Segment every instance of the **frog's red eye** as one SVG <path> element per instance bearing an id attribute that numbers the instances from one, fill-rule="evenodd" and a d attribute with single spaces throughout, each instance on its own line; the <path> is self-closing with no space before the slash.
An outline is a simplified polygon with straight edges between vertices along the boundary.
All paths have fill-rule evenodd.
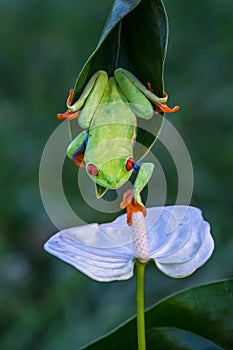
<path id="1" fill-rule="evenodd" d="M 133 158 L 129 158 L 126 163 L 126 170 L 129 171 L 133 169 L 134 167 L 135 162 Z"/>
<path id="2" fill-rule="evenodd" d="M 93 164 L 88 164 L 87 169 L 88 173 L 92 176 L 96 176 L 98 175 L 98 171 L 97 167 Z"/>

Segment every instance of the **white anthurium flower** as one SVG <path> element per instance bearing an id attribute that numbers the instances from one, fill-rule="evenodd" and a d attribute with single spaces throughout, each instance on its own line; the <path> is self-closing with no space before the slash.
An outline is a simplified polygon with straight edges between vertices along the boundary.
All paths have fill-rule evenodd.
<path id="1" fill-rule="evenodd" d="M 201 210 L 197 208 L 189 206 L 169 206 L 165 207 L 156 207 L 148 208 L 146 217 L 140 212 L 133 213 L 133 221 L 132 226 L 128 226 L 126 222 L 126 214 L 119 216 L 115 221 L 104 224 L 89 224 L 82 226 L 74 227 L 63 230 L 52 236 L 45 244 L 45 250 L 64 261 L 70 264 L 91 278 L 98 281 L 104 281 L 125 280 L 130 278 L 133 274 L 135 257 L 143 262 L 153 260 L 158 268 L 167 275 L 174 278 L 180 278 L 185 277 L 191 274 L 208 260 L 212 253 L 214 248 L 214 242 L 210 232 L 210 225 L 203 218 Z"/>

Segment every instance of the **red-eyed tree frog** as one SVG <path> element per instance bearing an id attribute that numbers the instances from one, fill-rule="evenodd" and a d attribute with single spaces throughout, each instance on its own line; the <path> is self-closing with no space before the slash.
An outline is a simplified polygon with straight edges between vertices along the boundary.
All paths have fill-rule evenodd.
<path id="1" fill-rule="evenodd" d="M 78 118 L 79 125 L 83 130 L 71 143 L 68 147 L 67 152 L 68 157 L 74 161 L 78 166 L 85 166 L 87 173 L 95 183 L 97 198 L 101 198 L 108 189 L 115 189 L 121 187 L 130 177 L 133 171 L 138 173 L 132 189 L 126 191 L 121 207 L 127 207 L 128 219 L 128 223 L 131 224 L 132 218 L 132 212 L 139 211 L 145 212 L 144 206 L 142 202 L 140 194 L 142 190 L 148 182 L 153 172 L 154 164 L 150 163 L 139 163 L 134 160 L 133 151 L 133 147 L 137 134 L 137 118 L 150 119 L 155 114 L 161 112 L 173 112 L 179 109 L 178 105 L 172 109 L 166 106 L 167 97 L 166 93 L 161 99 L 153 93 L 149 83 L 147 88 L 130 72 L 121 68 L 117 68 L 114 73 L 114 77 L 109 78 L 106 72 L 101 70 L 96 72 L 91 78 L 87 84 L 78 100 L 72 104 L 73 90 L 71 90 L 67 102 L 68 111 L 62 114 L 56 116 L 61 120 Z"/>

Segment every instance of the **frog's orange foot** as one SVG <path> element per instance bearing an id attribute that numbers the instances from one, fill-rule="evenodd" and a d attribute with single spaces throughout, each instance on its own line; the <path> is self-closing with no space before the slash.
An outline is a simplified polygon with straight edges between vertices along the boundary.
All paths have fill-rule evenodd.
<path id="1" fill-rule="evenodd" d="M 157 114 L 162 112 L 167 113 L 172 113 L 178 111 L 180 108 L 180 106 L 176 106 L 172 108 L 168 107 L 166 102 L 152 102 L 154 106 L 154 112 Z M 164 98 L 167 98 L 168 96 L 165 91 L 164 93 Z"/>
<path id="2" fill-rule="evenodd" d="M 134 198 L 133 194 L 133 190 L 130 188 L 124 193 L 122 203 L 121 201 L 120 206 L 122 209 L 126 208 L 127 216 L 127 223 L 130 227 L 132 224 L 132 217 L 133 213 L 138 212 L 142 212 L 145 217 L 146 215 L 146 209 L 142 206 L 137 203 Z"/>
<path id="3" fill-rule="evenodd" d="M 60 114 L 60 113 L 57 114 L 57 118 L 60 120 L 72 120 L 78 118 L 79 115 L 81 111 L 80 110 L 73 112 L 72 113 L 69 109 L 64 113 Z"/>
<path id="4" fill-rule="evenodd" d="M 72 120 L 78 118 L 79 114 L 80 114 L 81 110 L 76 110 L 78 111 L 73 112 L 68 109 L 65 113 L 59 113 L 57 114 L 57 118 L 60 120 Z M 74 90 L 72 88 L 69 93 L 69 95 L 67 99 L 67 105 L 69 109 L 69 105 L 70 107 L 72 102 Z"/>
<path id="5" fill-rule="evenodd" d="M 172 113 L 178 111 L 180 108 L 180 106 L 176 106 L 172 108 L 168 107 L 166 102 L 168 98 L 168 96 L 166 92 L 164 92 L 164 96 L 163 97 L 165 100 L 165 102 L 152 102 L 152 103 L 154 106 L 154 112 L 157 114 L 162 112 L 167 113 Z M 147 82 L 147 87 L 152 93 L 153 91 L 152 87 L 150 83 L 150 82 Z"/>
<path id="6" fill-rule="evenodd" d="M 176 106 L 172 108 L 168 107 L 166 103 L 155 103 L 154 112 L 157 114 L 162 112 L 167 113 L 172 113 L 178 111 L 180 108 L 180 106 Z"/>

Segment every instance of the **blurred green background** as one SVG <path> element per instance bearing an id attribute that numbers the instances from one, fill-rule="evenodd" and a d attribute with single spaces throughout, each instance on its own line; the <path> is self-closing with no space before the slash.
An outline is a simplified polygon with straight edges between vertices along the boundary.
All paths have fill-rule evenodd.
<path id="1" fill-rule="evenodd" d="M 113 0 L 72 0 L 68 2 L 63 0 L 32 1 L 26 0 L 0 0 L 0 77 L 0 110 L 1 114 L 0 135 L 1 144 L 0 159 L 1 168 L 0 177 L 1 200 L 0 227 L 0 348 L 7 350 L 35 349 L 51 350 L 76 349 L 106 332 L 135 313 L 135 280 L 103 284 L 92 281 L 71 267 L 49 255 L 43 249 L 43 244 L 56 230 L 44 210 L 40 197 L 38 181 L 40 157 L 47 140 L 59 123 L 54 115 L 65 110 L 65 99 L 86 59 L 95 47 Z M 232 34 L 233 1 L 202 0 L 189 2 L 184 0 L 177 1 L 165 0 L 170 23 L 170 38 L 165 73 L 165 87 L 170 96 L 170 105 L 181 104 L 181 110 L 168 118 L 181 134 L 190 152 L 194 168 L 195 184 L 192 204 L 202 208 L 206 218 L 211 224 L 216 246 L 215 251 L 209 262 L 192 276 L 183 280 L 174 280 L 163 275 L 150 264 L 146 276 L 146 307 L 175 291 L 191 286 L 232 276 L 233 270 L 232 258 L 233 240 L 232 224 L 233 192 L 233 108 L 232 59 L 233 55 Z M 174 202 L 176 190 L 175 169 L 161 145 L 157 143 L 153 149 L 163 165 L 168 186 L 167 204 Z M 76 180 L 76 170 L 72 163 L 66 162 L 65 188 L 71 202 L 75 204 L 78 213 L 79 196 L 73 185 Z M 90 211 L 89 221 L 106 220 L 94 211 Z"/>

